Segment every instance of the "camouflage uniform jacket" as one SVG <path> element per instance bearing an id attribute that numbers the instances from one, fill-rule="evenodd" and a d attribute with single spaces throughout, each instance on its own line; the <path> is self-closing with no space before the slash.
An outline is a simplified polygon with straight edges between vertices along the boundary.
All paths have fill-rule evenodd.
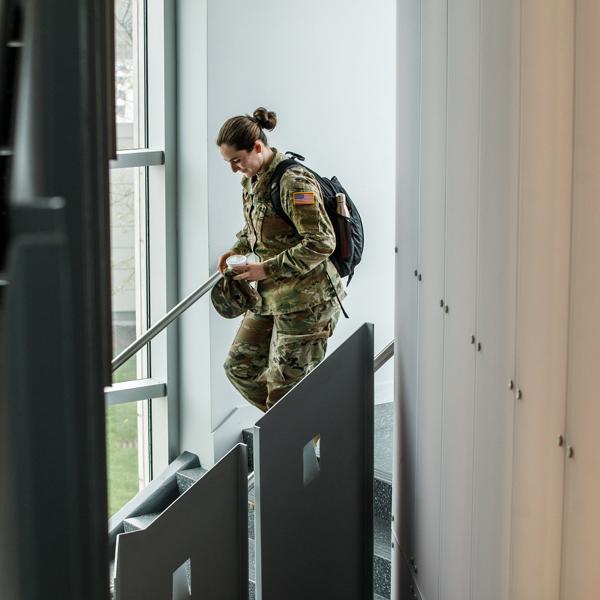
<path id="1" fill-rule="evenodd" d="M 273 148 L 274 156 L 268 168 L 253 178 L 242 178 L 245 226 L 237 235 L 238 240 L 231 250 L 240 254 L 254 253 L 264 266 L 267 278 L 258 282 L 257 288 L 262 298 L 262 306 L 254 311 L 259 314 L 268 315 L 285 314 L 309 308 L 336 297 L 336 292 L 341 301 L 346 295 L 343 283 L 333 264 L 327 259 L 335 248 L 335 236 L 332 224 L 325 210 L 319 186 L 312 174 L 301 167 L 287 169 L 282 178 L 280 184 L 282 206 L 294 224 L 295 228 L 277 215 L 271 201 L 270 192 L 270 181 L 275 168 L 287 156 Z"/>

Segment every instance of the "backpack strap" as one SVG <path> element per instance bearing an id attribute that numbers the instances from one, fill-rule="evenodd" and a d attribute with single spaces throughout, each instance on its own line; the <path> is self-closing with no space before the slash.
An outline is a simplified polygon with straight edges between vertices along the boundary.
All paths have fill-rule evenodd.
<path id="1" fill-rule="evenodd" d="M 282 161 L 277 165 L 272 175 L 270 184 L 271 200 L 275 212 L 290 225 L 295 228 L 294 223 L 283 208 L 281 203 L 280 186 L 281 179 L 284 174 L 289 168 L 300 165 L 293 157 Z"/>
<path id="2" fill-rule="evenodd" d="M 341 299 L 340 299 L 331 276 L 326 272 L 327 277 L 331 285 L 338 303 L 343 314 L 345 318 L 349 319 L 349 316 L 342 303 Z"/>
<path id="3" fill-rule="evenodd" d="M 299 154 L 292 151 L 286 151 L 285 154 L 290 157 L 300 161 L 304 161 L 305 159 L 305 157 Z"/>

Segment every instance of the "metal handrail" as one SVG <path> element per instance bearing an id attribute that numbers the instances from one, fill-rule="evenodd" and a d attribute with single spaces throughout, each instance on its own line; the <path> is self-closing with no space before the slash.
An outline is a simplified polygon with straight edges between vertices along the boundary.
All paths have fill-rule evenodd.
<path id="1" fill-rule="evenodd" d="M 374 372 L 377 372 L 394 354 L 394 341 L 391 341 L 381 352 L 377 354 L 374 360 Z"/>
<path id="2" fill-rule="evenodd" d="M 211 289 L 223 276 L 222 272 L 217 271 L 201 286 L 174 307 L 161 319 L 141 336 L 114 358 L 111 363 L 113 372 L 121 366 L 164 329 Z M 374 359 L 374 372 L 377 372 L 394 354 L 394 341 L 391 341 Z"/>
<path id="3" fill-rule="evenodd" d="M 164 329 L 211 289 L 224 275 L 220 272 L 216 272 L 201 286 L 174 307 L 161 319 L 141 336 L 114 358 L 111 363 L 113 372 L 121 366 Z"/>

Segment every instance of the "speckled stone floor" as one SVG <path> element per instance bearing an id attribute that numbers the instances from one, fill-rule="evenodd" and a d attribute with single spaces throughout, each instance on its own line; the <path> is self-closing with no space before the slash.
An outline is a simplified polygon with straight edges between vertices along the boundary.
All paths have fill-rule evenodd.
<path id="1" fill-rule="evenodd" d="M 392 458 L 393 410 L 393 403 L 378 404 L 374 408 L 374 433 L 375 441 L 374 464 L 376 476 L 387 475 L 391 482 L 392 466 Z"/>

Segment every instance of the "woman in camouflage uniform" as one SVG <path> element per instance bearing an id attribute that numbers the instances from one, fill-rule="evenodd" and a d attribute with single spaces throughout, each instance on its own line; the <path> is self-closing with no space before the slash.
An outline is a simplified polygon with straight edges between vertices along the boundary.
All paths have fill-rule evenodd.
<path id="1" fill-rule="evenodd" d="M 230 381 L 250 403 L 265 411 L 273 405 L 324 358 L 328 339 L 332 334 L 340 313 L 340 302 L 345 296 L 344 286 L 334 266 L 328 258 L 335 248 L 335 233 L 325 210 L 319 186 L 310 172 L 300 166 L 286 170 L 280 182 L 281 205 L 293 222 L 294 228 L 278 215 L 272 205 L 270 194 L 270 180 L 276 166 L 287 157 L 268 145 L 265 130 L 271 131 L 277 123 L 276 114 L 259 107 L 252 116 L 239 116 L 228 119 L 222 126 L 217 139 L 221 154 L 233 171 L 242 173 L 242 194 L 245 225 L 237 235 L 237 242 L 219 258 L 219 269 L 224 272 L 226 258 L 233 254 L 256 254 L 259 262 L 238 267 L 236 279 L 256 282 L 262 301 L 260 306 L 246 313 L 223 366 Z"/>

